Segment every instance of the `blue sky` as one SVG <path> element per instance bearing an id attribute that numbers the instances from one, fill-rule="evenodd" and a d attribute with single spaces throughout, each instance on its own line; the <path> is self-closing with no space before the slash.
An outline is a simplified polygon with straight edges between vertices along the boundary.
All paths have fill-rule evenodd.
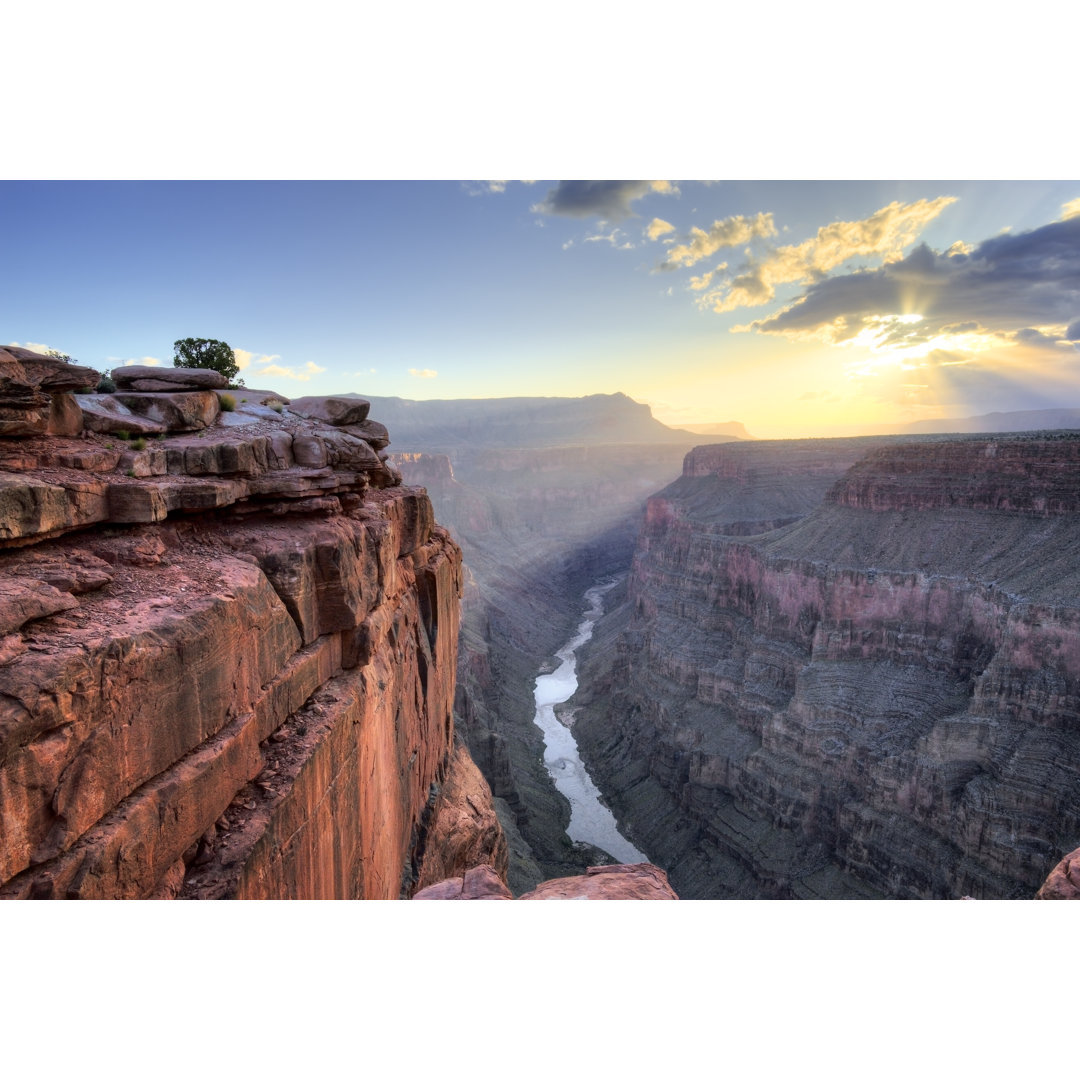
<path id="1" fill-rule="evenodd" d="M 247 384 L 290 394 L 354 392 L 419 398 L 578 394 L 624 391 L 671 424 L 742 420 L 758 436 L 868 430 L 929 417 L 1080 403 L 1079 353 L 1068 329 L 1080 319 L 1080 182 L 664 181 L 51 182 L 0 181 L 0 230 L 5 250 L 27 253 L 0 269 L 0 336 L 13 343 L 48 345 L 100 369 L 137 361 L 171 364 L 173 340 L 188 336 L 224 339 L 239 352 Z M 1032 235 L 1021 260 L 1001 265 L 977 254 L 985 241 Z M 914 307 L 885 282 L 895 275 L 923 282 Z M 998 277 L 1002 282 L 986 304 L 980 298 Z"/>

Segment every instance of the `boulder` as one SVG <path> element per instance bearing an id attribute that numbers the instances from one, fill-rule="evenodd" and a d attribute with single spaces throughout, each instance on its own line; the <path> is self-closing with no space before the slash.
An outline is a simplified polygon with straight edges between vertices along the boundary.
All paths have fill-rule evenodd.
<path id="1" fill-rule="evenodd" d="M 180 392 L 194 390 L 211 390 L 228 388 L 228 380 L 217 371 L 197 368 L 169 368 L 145 365 L 131 365 L 112 369 L 112 377 L 118 389 L 130 390 L 138 392 Z"/>
<path id="2" fill-rule="evenodd" d="M 422 889 L 413 896 L 413 900 L 513 900 L 513 895 L 491 865 L 481 865 L 466 871 L 462 877 L 445 880 Z"/>
<path id="3" fill-rule="evenodd" d="M 376 451 L 385 449 L 390 443 L 389 433 L 385 425 L 369 419 L 358 424 L 342 425 L 348 433 L 366 441 Z"/>
<path id="4" fill-rule="evenodd" d="M 82 413 L 83 423 L 86 429 L 103 434 L 114 434 L 119 431 L 125 431 L 137 435 L 152 435 L 163 434 L 167 429 L 165 424 L 137 415 L 113 395 L 105 394 L 81 395 L 75 400 Z"/>
<path id="5" fill-rule="evenodd" d="M 348 426 L 362 424 L 367 418 L 371 402 L 359 397 L 310 396 L 292 399 L 289 407 L 291 411 L 303 417 L 316 420 L 336 426 Z"/>
<path id="6" fill-rule="evenodd" d="M 1080 900 L 1080 849 L 1076 849 L 1062 859 L 1055 867 L 1037 893 L 1034 899 L 1043 900 Z"/>
<path id="7" fill-rule="evenodd" d="M 216 420 L 220 410 L 219 398 L 212 390 L 196 391 L 178 391 L 166 393 L 118 392 L 110 396 L 139 416 L 164 426 L 165 430 L 172 432 L 195 431 L 207 428 Z"/>

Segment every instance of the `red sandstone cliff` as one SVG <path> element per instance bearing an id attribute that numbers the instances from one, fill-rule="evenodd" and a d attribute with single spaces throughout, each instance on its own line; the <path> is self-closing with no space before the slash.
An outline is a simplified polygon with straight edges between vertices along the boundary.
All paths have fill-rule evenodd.
<path id="1" fill-rule="evenodd" d="M 0 561 L 0 897 L 393 898 L 410 894 L 417 883 L 487 862 L 505 876 L 506 849 L 483 782 L 454 737 L 453 706 L 461 582 L 460 549 L 437 524 L 424 491 L 405 487 L 384 460 L 385 432 L 353 398 L 335 412 L 317 399 L 294 402 L 294 409 L 242 398 L 230 413 L 220 411 L 220 387 L 188 384 L 182 372 L 147 369 L 126 376 L 157 381 L 113 398 L 72 396 L 70 388 L 97 383 L 89 369 L 1 356 Z M 139 423 L 162 436 L 140 449 L 115 433 Z"/>

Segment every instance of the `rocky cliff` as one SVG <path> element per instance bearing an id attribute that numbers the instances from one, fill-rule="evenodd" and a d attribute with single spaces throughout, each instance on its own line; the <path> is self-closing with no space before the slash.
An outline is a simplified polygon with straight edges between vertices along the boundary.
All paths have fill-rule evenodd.
<path id="1" fill-rule="evenodd" d="M 576 730 L 583 757 L 638 845 L 667 871 L 683 897 L 1031 897 L 1057 862 L 1080 842 L 1080 623 L 1080 436 L 972 437 L 873 445 L 864 440 L 722 447 L 688 455 L 684 477 L 650 500 L 623 603 L 599 624 L 583 669 Z"/>
<path id="2" fill-rule="evenodd" d="M 367 402 L 228 395 L 210 372 L 118 368 L 116 395 L 77 393 L 97 385 L 98 373 L 20 350 L 0 350 L 0 747 L 0 897 L 397 898 L 428 882 L 486 862 L 505 875 L 506 845 L 482 780 L 455 736 L 453 714 L 461 581 L 461 551 L 435 520 L 425 492 L 404 486 L 386 458 L 386 429 L 367 418 Z"/>

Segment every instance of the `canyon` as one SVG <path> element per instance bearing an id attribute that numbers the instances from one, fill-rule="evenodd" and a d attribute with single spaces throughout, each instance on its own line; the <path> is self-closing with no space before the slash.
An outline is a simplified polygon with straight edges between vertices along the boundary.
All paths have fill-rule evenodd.
<path id="1" fill-rule="evenodd" d="M 0 898 L 830 898 L 1075 897 L 1080 826 L 1080 574 L 1075 557 L 1080 508 L 1080 436 L 1076 432 L 759 441 L 667 429 L 625 396 L 422 403 L 346 396 L 297 398 L 227 387 L 215 373 L 132 366 L 114 370 L 116 393 L 95 393 L 99 372 L 11 347 L 0 356 Z M 600 849 L 567 836 L 572 810 L 547 773 L 533 689 L 564 660 L 589 591 L 614 578 L 590 641 L 577 644 L 579 690 L 555 715 L 572 722 L 581 756 L 628 840 L 656 865 L 619 866 Z"/>
<path id="2" fill-rule="evenodd" d="M 682 477 L 650 499 L 628 581 L 586 647 L 574 726 L 583 759 L 635 843 L 666 871 L 679 896 L 760 898 L 1031 898 L 1060 860 L 1055 881 L 1072 881 L 1068 855 L 1080 842 L 1080 568 L 1076 559 L 1080 504 L 1080 436 L 1073 432 L 764 442 L 697 448 L 687 455 Z"/>
<path id="3" fill-rule="evenodd" d="M 620 394 L 574 399 L 504 399 L 470 402 L 404 402 L 399 399 L 371 399 L 394 418 L 392 462 L 408 483 L 425 487 L 440 519 L 461 546 L 465 563 L 456 706 L 457 726 L 490 787 L 510 848 L 508 881 L 514 894 L 527 893 L 547 878 L 579 874 L 589 866 L 611 858 L 590 845 L 572 843 L 566 832 L 572 810 L 545 770 L 543 735 L 534 723 L 533 683 L 540 671 L 555 669 L 555 652 L 570 638 L 580 619 L 583 593 L 600 579 L 627 569 L 647 497 L 678 475 L 685 452 L 702 437 L 658 424 L 647 409 Z M 500 419 L 507 407 L 515 423 Z"/>

